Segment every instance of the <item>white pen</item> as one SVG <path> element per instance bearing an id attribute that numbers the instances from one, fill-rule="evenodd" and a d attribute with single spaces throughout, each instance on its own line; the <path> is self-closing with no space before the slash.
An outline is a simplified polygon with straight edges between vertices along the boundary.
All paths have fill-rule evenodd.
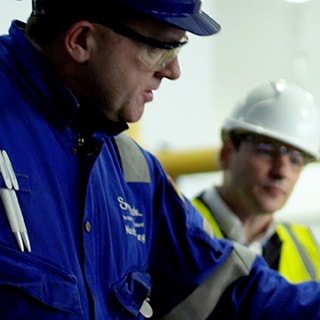
<path id="1" fill-rule="evenodd" d="M 24 247 L 22 238 L 19 230 L 19 226 L 15 210 L 10 193 L 12 187 L 12 183 L 8 173 L 4 159 L 1 152 L 0 153 L 0 172 L 7 188 L 0 188 L 0 194 L 5 210 L 6 214 L 11 230 L 15 236 L 18 246 L 21 251 L 24 251 Z"/>
<path id="2" fill-rule="evenodd" d="M 26 227 L 21 209 L 18 200 L 16 193 L 14 190 L 19 190 L 19 184 L 12 166 L 11 162 L 7 153 L 5 150 L 2 150 L 2 155 L 7 168 L 8 173 L 11 180 L 13 189 L 10 193 L 12 200 L 13 205 L 16 213 L 16 216 L 18 223 L 19 230 L 25 246 L 28 252 L 31 252 L 31 247 Z"/>
<path id="3" fill-rule="evenodd" d="M 16 220 L 17 218 L 19 232 L 23 240 L 25 246 L 28 252 L 31 252 L 31 247 L 26 227 L 22 213 L 17 197 L 17 196 L 14 190 L 8 190 L 11 197 L 13 207 L 16 214 Z"/>
<path id="4" fill-rule="evenodd" d="M 2 150 L 2 154 L 4 162 L 6 166 L 8 174 L 12 184 L 12 188 L 16 190 L 19 190 L 19 185 L 15 174 L 10 160 L 8 155 L 6 151 L 4 150 Z M 11 189 L 10 187 L 9 189 Z"/>
<path id="5" fill-rule="evenodd" d="M 9 190 L 9 193 L 11 197 L 13 206 L 15 211 L 16 217 L 18 224 L 19 232 L 21 236 L 25 246 L 28 252 L 31 252 L 31 247 L 26 227 L 24 219 L 19 203 L 15 190 L 19 191 L 19 184 L 12 166 L 11 162 L 7 153 L 5 150 L 2 150 L 2 155 L 10 178 L 12 183 L 13 190 Z"/>

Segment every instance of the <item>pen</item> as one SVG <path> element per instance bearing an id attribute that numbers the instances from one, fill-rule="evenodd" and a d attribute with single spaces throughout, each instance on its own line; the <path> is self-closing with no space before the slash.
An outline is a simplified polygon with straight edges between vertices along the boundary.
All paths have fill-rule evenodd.
<path id="1" fill-rule="evenodd" d="M 19 190 L 19 185 L 10 160 L 5 150 L 0 151 L 0 172 L 4 180 L 6 188 L 0 188 L 0 194 L 11 230 L 15 235 L 18 246 L 21 251 L 24 251 L 24 246 L 28 252 L 31 252 L 31 248 L 29 239 L 26 227 L 21 209 L 18 200 L 15 190 Z"/>
<path id="2" fill-rule="evenodd" d="M 24 220 L 20 206 L 18 201 L 17 196 L 14 190 L 8 190 L 11 197 L 13 208 L 14 206 L 14 212 L 15 212 L 18 225 L 19 233 L 21 236 L 24 244 L 28 252 L 31 252 L 31 248 L 29 238 L 27 232 L 26 226 Z"/>
<path id="3" fill-rule="evenodd" d="M 22 237 L 19 231 L 19 228 L 17 219 L 15 214 L 15 210 L 12 203 L 10 194 L 10 190 L 1 188 L 0 190 L 0 194 L 5 210 L 10 227 L 16 239 L 18 246 L 21 251 L 24 251 L 24 247 Z"/>
<path id="4" fill-rule="evenodd" d="M 11 181 L 13 189 L 18 190 L 19 190 L 19 187 L 17 179 L 12 166 L 11 162 L 7 153 L 5 150 L 2 150 L 2 154 L 4 162 L 6 166 L 9 177 L 9 178 Z M 10 189 L 12 188 L 7 187 Z"/>
<path id="5" fill-rule="evenodd" d="M 10 190 L 10 194 L 16 215 L 19 230 L 24 243 L 26 248 L 28 252 L 31 252 L 31 248 L 29 238 L 28 236 L 26 227 L 21 209 L 18 200 L 15 190 L 19 190 L 19 185 L 14 171 L 11 162 L 7 153 L 5 150 L 2 150 L 2 155 L 7 168 L 8 173 L 12 183 L 13 190 Z"/>
<path id="6" fill-rule="evenodd" d="M 15 210 L 13 206 L 9 190 L 12 188 L 12 184 L 8 171 L 7 171 L 5 162 L 1 152 L 0 153 L 0 171 L 4 181 L 7 188 L 0 188 L 0 194 L 5 210 L 6 214 L 11 230 L 15 236 L 18 246 L 22 252 L 23 250 L 24 252 L 24 247 L 22 238 L 19 229 L 17 218 L 15 212 Z"/>

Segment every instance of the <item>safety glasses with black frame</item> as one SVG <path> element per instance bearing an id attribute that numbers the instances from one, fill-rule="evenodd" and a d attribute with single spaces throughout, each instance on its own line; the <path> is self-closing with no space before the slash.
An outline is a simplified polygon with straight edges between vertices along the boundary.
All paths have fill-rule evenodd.
<path id="1" fill-rule="evenodd" d="M 141 34 L 129 27 L 121 23 L 114 21 L 108 21 L 98 22 L 106 26 L 116 33 L 127 38 L 137 41 L 143 44 L 140 53 L 139 57 L 142 63 L 149 69 L 156 72 L 161 71 L 167 65 L 176 58 L 182 46 L 188 43 L 188 38 L 186 34 L 180 41 L 168 42 L 162 41 L 149 37 L 145 36 Z"/>
<path id="2" fill-rule="evenodd" d="M 230 136 L 235 146 L 239 147 L 242 142 L 247 143 L 252 146 L 256 156 L 262 157 L 267 160 L 273 160 L 283 155 L 287 155 L 289 159 L 291 166 L 295 168 L 299 169 L 314 160 L 312 156 L 305 153 L 291 146 L 272 140 L 265 136 L 245 133 L 237 134 L 233 132 Z"/>

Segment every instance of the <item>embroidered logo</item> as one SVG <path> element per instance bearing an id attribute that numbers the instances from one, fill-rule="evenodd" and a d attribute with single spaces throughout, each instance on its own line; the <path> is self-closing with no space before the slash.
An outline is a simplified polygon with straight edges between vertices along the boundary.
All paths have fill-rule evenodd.
<path id="1" fill-rule="evenodd" d="M 144 222 L 143 218 L 143 214 L 139 212 L 139 210 L 127 203 L 123 198 L 119 196 L 117 199 L 120 208 L 123 212 L 122 216 L 125 223 L 125 229 L 127 234 L 136 237 L 139 242 L 145 243 Z"/>

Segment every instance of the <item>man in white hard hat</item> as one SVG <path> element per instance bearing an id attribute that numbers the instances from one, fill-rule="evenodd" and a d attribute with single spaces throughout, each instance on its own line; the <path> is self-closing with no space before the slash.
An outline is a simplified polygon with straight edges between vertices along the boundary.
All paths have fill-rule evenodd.
<path id="1" fill-rule="evenodd" d="M 306 164 L 319 158 L 320 134 L 320 121 L 319 110 L 313 99 L 312 95 L 299 87 L 282 81 L 269 81 L 251 90 L 244 100 L 239 103 L 223 124 L 222 133 L 223 146 L 220 155 L 220 160 L 223 171 L 223 181 L 221 185 L 209 188 L 201 193 L 193 202 L 204 216 L 208 219 L 218 237 L 225 238 L 244 243 L 263 256 L 271 268 L 277 270 L 292 282 L 299 282 L 311 279 L 320 280 L 320 252 L 319 247 L 311 231 L 307 227 L 291 223 L 276 223 L 274 219 L 274 213 L 285 205 L 300 175 L 301 171 Z"/>

